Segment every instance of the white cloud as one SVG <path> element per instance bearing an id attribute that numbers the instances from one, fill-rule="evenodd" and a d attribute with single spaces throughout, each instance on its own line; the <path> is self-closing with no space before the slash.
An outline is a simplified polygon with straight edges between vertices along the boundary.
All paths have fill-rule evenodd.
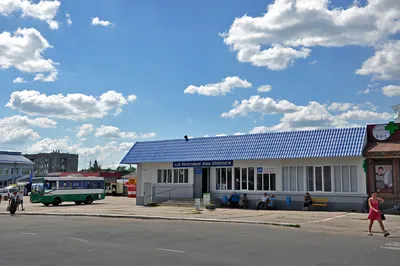
<path id="1" fill-rule="evenodd" d="M 57 80 L 58 74 L 57 72 L 51 72 L 48 76 L 44 76 L 46 75 L 39 73 L 41 74 L 36 74 L 34 78 L 34 81 L 49 82 L 53 82 Z"/>
<path id="2" fill-rule="evenodd" d="M 382 88 L 382 93 L 385 95 L 389 97 L 400 96 L 400 86 L 393 85 L 389 85 Z M 400 54 L 399 55 L 400 57 Z"/>
<path id="3" fill-rule="evenodd" d="M 70 26 L 72 24 L 72 20 L 70 14 L 68 13 L 66 13 L 66 16 L 67 22 Z"/>
<path id="4" fill-rule="evenodd" d="M 214 136 L 218 137 L 226 136 L 228 135 L 221 133 L 223 134 L 218 134 Z"/>
<path id="5" fill-rule="evenodd" d="M 33 130 L 29 128 L 22 128 L 6 126 L 4 127 L 0 127 L 0 143 L 3 144 L 19 144 L 27 142 L 29 140 L 35 140 L 39 138 L 40 138 L 39 134 Z"/>
<path id="6" fill-rule="evenodd" d="M 38 118 L 32 119 L 26 116 L 15 115 L 10 117 L 5 117 L 1 119 L 0 120 L 0 127 L 12 126 L 13 127 L 30 127 L 49 128 L 54 128 L 57 126 L 57 122 L 51 119 L 47 118 Z"/>
<path id="7" fill-rule="evenodd" d="M 116 139 L 122 138 L 123 139 L 135 139 L 148 138 L 152 138 L 156 136 L 156 134 L 152 132 L 150 133 L 137 134 L 136 132 L 121 132 L 119 128 L 112 126 L 108 126 L 102 125 L 101 127 L 96 129 L 96 131 L 95 136 L 98 137 Z"/>
<path id="8" fill-rule="evenodd" d="M 104 20 L 100 20 L 99 17 L 94 17 L 93 19 L 92 17 L 91 25 L 96 26 L 102 26 L 106 27 L 114 25 L 114 24 L 109 21 Z"/>
<path id="9" fill-rule="evenodd" d="M 339 115 L 338 118 L 345 120 L 352 120 L 373 121 L 377 121 L 375 120 L 381 121 L 390 120 L 388 119 L 393 118 L 394 115 L 386 112 L 382 113 L 378 113 L 373 111 L 363 110 L 350 110 L 346 112 Z"/>
<path id="10" fill-rule="evenodd" d="M 375 55 L 365 61 L 360 69 L 357 70 L 356 73 L 362 75 L 373 75 L 373 79 L 386 80 L 391 80 L 400 79 L 400 40 L 383 44 L 375 53 Z"/>
<path id="11" fill-rule="evenodd" d="M 257 91 L 260 92 L 268 92 L 272 90 L 272 89 L 271 85 L 263 85 L 259 87 L 258 87 Z"/>
<path id="12" fill-rule="evenodd" d="M 53 1 L 49 1 L 41 0 L 40 2 L 36 3 L 30 0 L 1 0 L 0 5 L 0 15 L 7 16 L 17 11 L 21 11 L 23 17 L 31 17 L 42 21 L 46 21 L 48 24 L 50 29 L 54 30 L 59 28 L 58 22 L 54 20 L 57 14 L 61 4 L 58 0 Z"/>
<path id="13" fill-rule="evenodd" d="M 29 115 L 44 116 L 73 120 L 81 120 L 97 118 L 102 118 L 110 114 L 111 111 L 115 111 L 114 115 L 122 112 L 122 107 L 128 104 L 127 99 L 120 93 L 113 91 L 109 91 L 102 94 L 99 98 L 89 95 L 78 93 L 64 95 L 62 94 L 47 95 L 33 90 L 26 90 L 22 91 L 16 91 L 11 94 L 9 101 L 5 106 Z"/>
<path id="14" fill-rule="evenodd" d="M 330 8 L 330 0 L 276 0 L 268 6 L 267 12 L 261 16 L 253 17 L 246 15 L 235 19 L 229 30 L 221 35 L 224 39 L 225 44 L 229 45 L 233 51 L 237 51 L 237 57 L 240 62 L 249 62 L 256 66 L 263 66 L 273 70 L 281 70 L 290 66 L 295 59 L 308 57 L 311 52 L 310 48 L 315 46 L 330 47 L 338 47 L 353 45 L 374 47 L 377 43 L 400 30 L 400 0 L 369 0 L 365 6 L 355 5 L 345 8 Z"/>
<path id="15" fill-rule="evenodd" d="M 226 94 L 231 92 L 233 89 L 238 88 L 249 88 L 253 85 L 252 84 L 246 80 L 243 80 L 236 76 L 232 76 L 234 77 L 227 77 L 219 83 L 209 84 L 199 86 L 191 85 L 187 87 L 184 91 L 184 93 L 192 94 L 197 93 L 202 95 L 211 96 L 215 96 L 226 95 Z"/>
<path id="16" fill-rule="evenodd" d="M 129 102 L 135 102 L 137 100 L 137 96 L 135 95 L 128 95 L 127 100 Z"/>
<path id="17" fill-rule="evenodd" d="M 19 77 L 18 77 L 14 79 L 13 82 L 14 83 L 25 83 L 27 82 L 23 79 L 25 78 Z"/>
<path id="18" fill-rule="evenodd" d="M 233 135 L 245 135 L 247 133 L 238 132 Z"/>
<path id="19" fill-rule="evenodd" d="M 0 68 L 6 69 L 13 67 L 23 72 L 34 73 L 57 72 L 55 65 L 58 65 L 50 59 L 45 59 L 42 54 L 48 49 L 52 47 L 46 39 L 42 36 L 40 32 L 32 28 L 25 28 L 23 29 L 19 28 L 12 34 L 6 31 L 0 34 Z"/>
<path id="20" fill-rule="evenodd" d="M 77 129 L 78 131 L 76 135 L 76 136 L 82 140 L 83 138 L 84 137 L 90 134 L 90 133 L 94 131 L 94 125 L 92 124 L 84 124 L 82 125 Z"/>
<path id="21" fill-rule="evenodd" d="M 355 105 L 351 103 L 345 103 L 333 102 L 328 106 L 328 110 L 333 111 L 342 111 L 340 112 L 346 111 L 350 109 Z"/>
<path id="22" fill-rule="evenodd" d="M 254 112 L 264 114 L 276 114 L 290 112 L 294 112 L 299 109 L 296 105 L 290 102 L 283 100 L 277 101 L 269 97 L 264 98 L 258 95 L 256 96 L 252 96 L 248 99 L 242 100 L 243 102 L 235 101 L 233 105 L 234 108 L 229 111 L 222 114 L 221 117 L 226 118 L 230 117 L 231 118 L 238 116 L 246 116 L 250 113 Z"/>
<path id="23" fill-rule="evenodd" d="M 125 142 L 119 143 L 115 141 L 110 142 L 102 145 L 98 145 L 91 147 L 83 146 L 83 143 L 73 143 L 69 137 L 63 137 L 65 138 L 56 139 L 46 138 L 39 141 L 27 147 L 27 152 L 31 153 L 50 152 L 54 150 L 58 150 L 71 153 L 79 154 L 79 167 L 80 169 L 88 167 L 90 161 L 98 160 L 99 164 L 103 166 L 107 165 L 118 164 L 126 153 L 133 145 L 134 143 Z M 85 160 L 87 165 L 85 167 Z"/>
<path id="24" fill-rule="evenodd" d="M 309 62 L 309 64 L 313 65 L 318 63 L 318 61 L 316 60 L 312 60 L 314 61 Z"/>

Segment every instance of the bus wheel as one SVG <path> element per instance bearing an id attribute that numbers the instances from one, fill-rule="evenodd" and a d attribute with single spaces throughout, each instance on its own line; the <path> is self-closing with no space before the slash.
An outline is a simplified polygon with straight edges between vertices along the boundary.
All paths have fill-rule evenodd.
<path id="1" fill-rule="evenodd" d="M 60 198 L 55 198 L 53 204 L 53 206 L 58 206 L 61 202 Z"/>
<path id="2" fill-rule="evenodd" d="M 93 200 L 94 199 L 90 196 L 88 196 L 85 201 L 85 204 L 92 204 Z"/>
<path id="3" fill-rule="evenodd" d="M 43 205 L 47 207 L 48 205 L 49 207 L 49 203 L 43 203 Z"/>
<path id="4" fill-rule="evenodd" d="M 75 201 L 75 204 L 78 205 L 82 204 L 82 202 L 80 201 Z"/>

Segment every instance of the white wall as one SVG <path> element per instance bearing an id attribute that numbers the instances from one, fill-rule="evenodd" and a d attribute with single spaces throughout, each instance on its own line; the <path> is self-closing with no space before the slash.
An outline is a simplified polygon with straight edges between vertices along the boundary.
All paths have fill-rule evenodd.
<path id="1" fill-rule="evenodd" d="M 155 196 L 165 198 L 171 197 L 178 198 L 193 198 L 193 187 L 194 169 L 189 167 L 188 176 L 188 184 L 181 184 L 183 183 L 177 184 L 174 183 L 170 184 L 157 184 L 157 169 L 173 169 L 172 162 L 168 163 L 145 163 L 141 164 L 141 170 L 139 176 L 141 176 L 140 180 L 142 188 L 144 182 L 152 182 L 153 193 L 160 193 Z M 137 191 L 137 196 L 143 196 L 143 190 L 141 190 L 139 195 L 139 191 Z M 170 190 L 175 189 L 170 192 L 161 193 L 161 192 Z M 138 170 L 139 173 L 139 167 Z"/>

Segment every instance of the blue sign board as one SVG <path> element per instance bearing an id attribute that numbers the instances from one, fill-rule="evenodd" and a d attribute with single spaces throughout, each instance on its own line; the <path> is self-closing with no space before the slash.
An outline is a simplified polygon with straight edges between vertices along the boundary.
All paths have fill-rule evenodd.
<path id="1" fill-rule="evenodd" d="M 201 161 L 181 162 L 173 162 L 173 167 L 176 168 L 182 168 L 201 167 L 220 167 L 227 166 L 225 167 L 233 166 L 233 161 L 231 160 L 224 160 L 220 161 Z"/>
<path id="2" fill-rule="evenodd" d="M 195 174 L 202 174 L 202 168 L 195 168 Z"/>
<path id="3" fill-rule="evenodd" d="M 262 175 L 263 171 L 263 167 L 257 167 L 257 171 L 258 175 L 260 172 Z"/>

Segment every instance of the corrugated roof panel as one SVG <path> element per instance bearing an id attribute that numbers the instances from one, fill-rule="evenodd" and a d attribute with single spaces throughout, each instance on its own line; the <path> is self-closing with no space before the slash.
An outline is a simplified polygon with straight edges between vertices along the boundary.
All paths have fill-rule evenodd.
<path id="1" fill-rule="evenodd" d="M 193 138 L 188 141 L 183 139 L 155 141 L 137 142 L 123 159 L 122 164 L 136 163 L 155 162 L 192 161 L 221 160 L 239 160 L 299 158 L 339 157 L 348 156 L 362 156 L 363 147 L 366 136 L 366 127 L 358 127 L 356 128 L 340 128 L 320 130 L 302 131 L 281 132 L 213 137 Z"/>

